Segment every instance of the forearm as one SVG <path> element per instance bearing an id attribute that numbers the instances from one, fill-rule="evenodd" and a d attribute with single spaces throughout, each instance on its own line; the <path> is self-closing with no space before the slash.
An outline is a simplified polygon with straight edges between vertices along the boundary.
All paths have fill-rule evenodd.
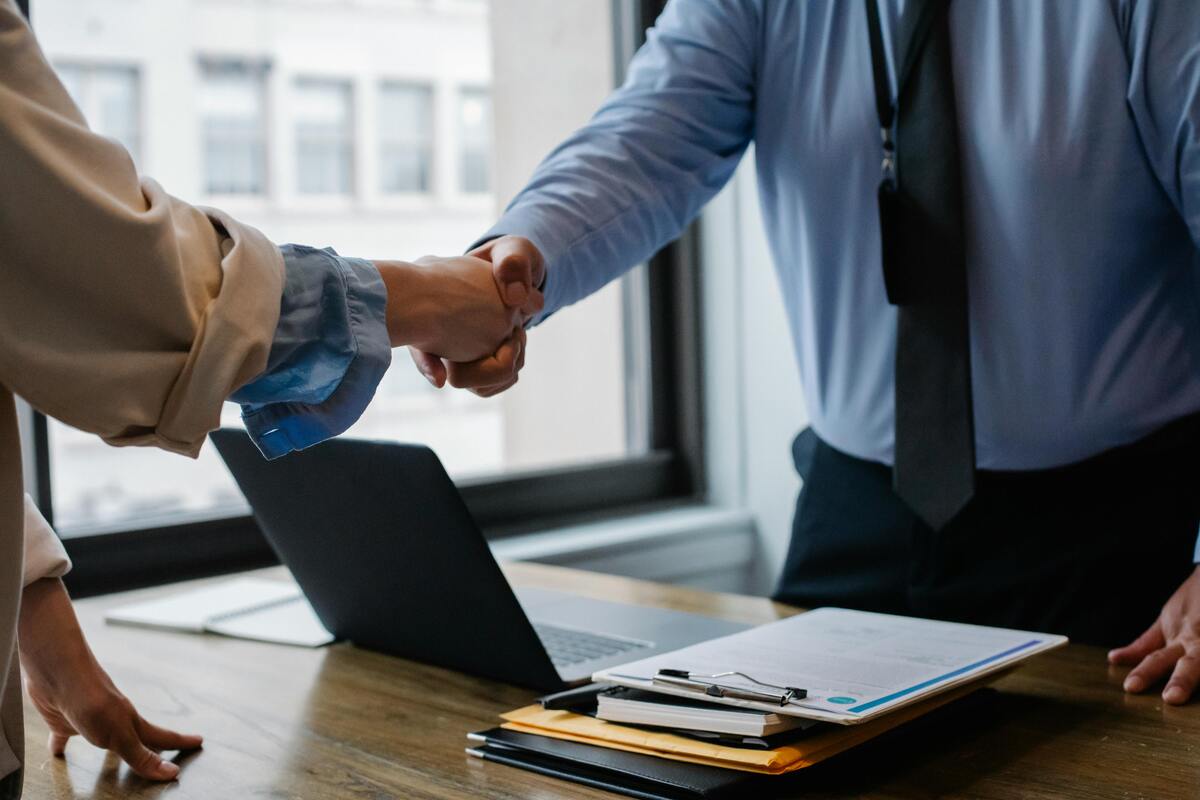
<path id="1" fill-rule="evenodd" d="M 65 587 L 60 578 L 44 578 L 27 585 L 22 594 L 18 630 L 18 637 L 22 663 L 28 679 L 53 688 L 66 679 L 82 664 L 95 665 L 95 659 L 87 644 Z"/>
<path id="2" fill-rule="evenodd" d="M 509 234 L 527 237 L 544 256 L 547 266 L 547 313 L 589 295 L 675 238 L 728 179 L 753 135 L 754 80 L 759 24 L 758 4 L 749 0 L 676 0 L 669 5 L 631 65 L 626 84 L 605 103 L 590 122 L 551 153 L 486 237 Z"/>
<path id="3" fill-rule="evenodd" d="M 373 263 L 378 270 L 387 292 L 387 299 L 385 315 L 391 347 L 413 346 L 418 347 L 426 346 L 445 322 L 445 309 L 440 307 L 439 294 L 433 290 L 429 267 L 410 262 L 377 260 Z"/>
<path id="4" fill-rule="evenodd" d="M 490 354 L 513 333 L 516 313 L 502 304 L 487 262 L 467 257 L 373 262 L 339 256 L 333 251 L 286 244 L 281 250 L 288 275 L 267 370 L 234 393 L 231 399 L 242 404 L 245 426 L 265 456 L 272 458 L 317 444 L 346 430 L 365 410 L 391 361 L 391 347 L 408 344 L 453 360 L 472 360 Z"/>

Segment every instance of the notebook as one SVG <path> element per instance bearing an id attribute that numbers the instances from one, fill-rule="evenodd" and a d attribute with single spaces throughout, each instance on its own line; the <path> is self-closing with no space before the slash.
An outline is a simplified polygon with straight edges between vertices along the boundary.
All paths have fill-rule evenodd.
<path id="1" fill-rule="evenodd" d="M 730 746 L 682 737 L 668 731 L 632 727 L 566 711 L 544 709 L 536 704 L 502 714 L 503 728 L 540 737 L 559 739 L 704 766 L 776 776 L 804 769 L 839 754 L 955 701 L 979 689 L 991 679 L 985 679 L 952 689 L 860 725 L 849 726 L 823 725 L 813 729 L 812 733 L 768 750 Z"/>
<path id="2" fill-rule="evenodd" d="M 774 712 L 737 708 L 623 687 L 615 687 L 598 695 L 596 716 L 606 721 L 696 731 L 705 731 L 754 737 L 762 737 L 821 724 L 817 721 L 782 715 Z"/>
<path id="3" fill-rule="evenodd" d="M 106 622 L 156 629 L 197 633 L 209 632 L 228 636 L 289 645 L 316 647 L 332 642 L 334 638 L 323 626 L 295 581 L 281 581 L 252 578 L 238 578 L 221 583 L 152 600 L 111 609 L 105 615 Z"/>

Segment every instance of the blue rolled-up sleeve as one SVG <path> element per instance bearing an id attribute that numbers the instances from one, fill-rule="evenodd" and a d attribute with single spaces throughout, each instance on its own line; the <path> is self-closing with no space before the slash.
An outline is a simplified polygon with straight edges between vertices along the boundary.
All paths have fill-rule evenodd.
<path id="1" fill-rule="evenodd" d="M 280 248 L 287 271 L 280 316 L 266 370 L 231 396 L 231 400 L 240 404 L 246 429 L 266 458 L 273 459 L 338 435 L 351 426 L 368 406 L 392 358 L 386 322 L 387 290 L 377 269 L 370 261 L 342 257 L 332 250 L 286 244 Z"/>

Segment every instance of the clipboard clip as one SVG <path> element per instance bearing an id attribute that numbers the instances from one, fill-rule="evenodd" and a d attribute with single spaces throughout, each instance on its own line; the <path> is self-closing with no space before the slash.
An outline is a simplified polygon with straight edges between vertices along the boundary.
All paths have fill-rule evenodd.
<path id="1" fill-rule="evenodd" d="M 777 704 L 781 707 L 807 698 L 807 690 L 794 687 L 778 686 L 760 681 L 742 672 L 730 671 L 711 674 L 694 673 L 686 670 L 668 669 L 660 669 L 651 680 L 654 685 L 665 686 L 700 693 L 710 697 L 740 699 Z M 718 678 L 736 676 L 763 688 L 763 690 L 728 685 L 716 682 Z"/>

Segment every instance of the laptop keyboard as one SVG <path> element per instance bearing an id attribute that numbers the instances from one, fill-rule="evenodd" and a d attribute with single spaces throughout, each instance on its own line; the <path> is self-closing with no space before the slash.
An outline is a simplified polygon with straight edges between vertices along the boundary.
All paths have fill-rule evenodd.
<path id="1" fill-rule="evenodd" d="M 635 640 L 612 637 L 541 623 L 534 623 L 533 626 L 556 667 L 565 667 L 592 660 L 610 657 L 651 647 L 652 643 Z"/>

